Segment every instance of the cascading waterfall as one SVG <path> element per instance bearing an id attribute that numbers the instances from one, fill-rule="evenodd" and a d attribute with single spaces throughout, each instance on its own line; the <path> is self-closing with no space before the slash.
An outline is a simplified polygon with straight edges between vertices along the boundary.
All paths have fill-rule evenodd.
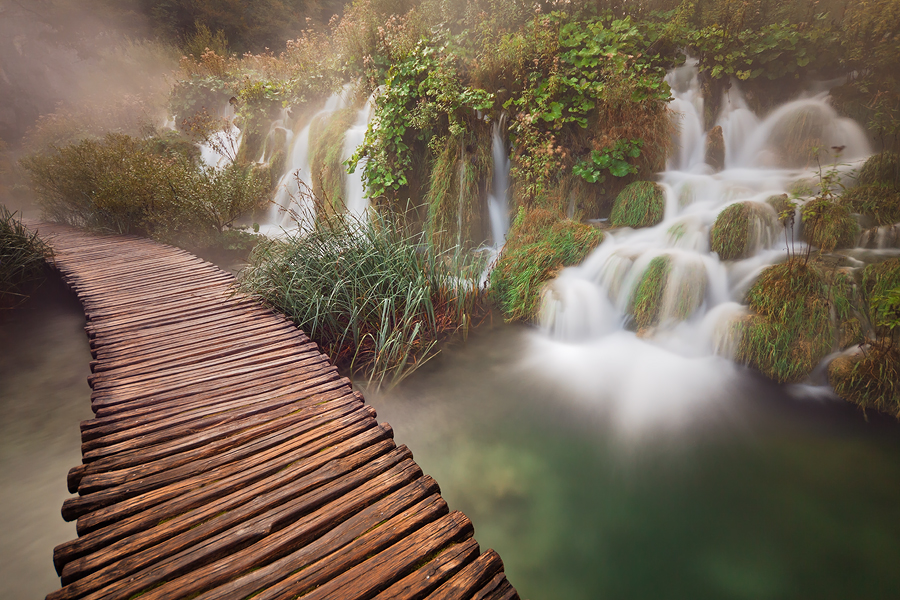
<path id="1" fill-rule="evenodd" d="M 362 159 L 357 165 L 354 173 L 345 175 L 345 203 L 348 212 L 357 217 L 363 218 L 366 214 L 369 204 L 363 180 L 363 173 L 366 160 Z M 344 136 L 342 160 L 347 161 L 356 151 L 359 146 L 363 144 L 370 119 L 374 112 L 374 99 L 378 91 L 377 89 L 360 110 L 354 123 Z"/>
<path id="2" fill-rule="evenodd" d="M 488 204 L 493 246 L 499 249 L 505 241 L 509 226 L 509 184 L 510 164 L 509 153 L 503 137 L 503 131 L 508 115 L 504 112 L 492 126 L 492 151 L 493 171 L 491 191 L 488 198 Z"/>
<path id="3" fill-rule="evenodd" d="M 825 147 L 843 146 L 842 161 L 863 159 L 871 152 L 862 129 L 851 120 L 838 118 L 824 94 L 788 102 L 760 121 L 748 108 L 736 85 L 726 95 L 719 120 L 726 143 L 726 169 L 716 174 L 705 162 L 706 135 L 702 130 L 703 105 L 694 60 L 666 76 L 675 96 L 670 106 L 680 119 L 679 150 L 660 177 L 667 199 L 664 221 L 655 227 L 637 230 L 623 229 L 608 233 L 603 243 L 579 266 L 566 269 L 546 289 L 542 305 L 540 334 L 534 336 L 529 368 L 542 369 L 548 377 L 564 380 L 576 397 L 592 404 L 605 406 L 625 428 L 639 429 L 651 423 L 678 424 L 687 418 L 696 403 L 728 398 L 739 384 L 737 366 L 730 360 L 737 344 L 735 321 L 748 313 L 742 302 L 745 292 L 762 270 L 785 256 L 782 229 L 775 218 L 760 218 L 755 254 L 746 260 L 722 261 L 709 248 L 709 231 L 719 213 L 731 203 L 752 201 L 764 217 L 769 196 L 785 193 L 793 183 L 816 176 L 810 169 L 773 167 L 786 163 L 779 144 L 783 143 L 783 131 L 798 121 Z M 634 333 L 625 328 L 637 288 L 654 263 L 658 268 L 661 260 L 667 265 L 659 324 Z"/>
<path id="4" fill-rule="evenodd" d="M 314 115 L 300 132 L 296 134 L 288 145 L 290 149 L 286 170 L 278 184 L 274 200 L 269 210 L 267 223 L 261 224 L 261 231 L 268 235 L 276 235 L 283 230 L 304 229 L 311 227 L 314 210 L 309 197 L 301 192 L 301 182 L 307 186 L 312 187 L 311 172 L 309 157 L 309 135 L 312 124 L 318 117 L 342 109 L 346 104 L 346 96 L 349 92 L 349 85 L 340 92 L 332 95 L 326 102 L 323 108 Z"/>

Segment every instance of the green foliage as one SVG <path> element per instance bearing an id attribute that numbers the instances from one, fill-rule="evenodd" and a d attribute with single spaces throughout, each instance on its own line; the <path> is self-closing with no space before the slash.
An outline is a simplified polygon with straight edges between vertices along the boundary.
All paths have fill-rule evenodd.
<path id="1" fill-rule="evenodd" d="M 521 207 L 508 234 L 507 240 L 496 265 L 491 274 L 491 294 L 502 310 L 508 321 L 528 321 L 535 317 L 539 308 L 540 295 L 544 284 L 558 274 L 561 269 L 578 263 L 603 240 L 602 232 L 590 226 L 567 219 L 562 219 L 552 212 L 541 208 L 527 210 Z"/>
<path id="2" fill-rule="evenodd" d="M 127 136 L 110 134 L 101 141 L 88 140 L 56 149 L 50 155 L 36 154 L 23 159 L 22 164 L 29 174 L 45 216 L 55 221 L 116 233 L 134 233 L 171 241 L 181 240 L 197 244 L 209 244 L 240 216 L 261 205 L 269 193 L 269 173 L 254 166 L 231 164 L 220 170 L 199 167 L 187 156 L 162 140 L 141 140 Z"/>
<path id="3" fill-rule="evenodd" d="M 892 258 L 885 261 L 866 266 L 862 273 L 861 288 L 865 302 L 864 306 L 867 315 L 873 326 L 877 326 L 879 319 L 879 305 L 882 299 L 892 297 L 892 291 L 900 286 L 900 259 Z"/>
<path id="4" fill-rule="evenodd" d="M 803 205 L 801 212 L 803 226 L 802 233 L 803 238 L 812 246 L 819 248 L 822 252 L 829 252 L 836 249 L 852 247 L 856 244 L 860 231 L 856 220 L 845 206 L 829 199 L 820 197 L 810 201 Z"/>
<path id="5" fill-rule="evenodd" d="M 615 201 L 610 218 L 610 224 L 615 227 L 628 227 L 637 228 L 655 225 L 662 221 L 665 207 L 665 192 L 657 183 L 646 181 L 639 181 L 630 184 L 619 194 Z"/>
<path id="6" fill-rule="evenodd" d="M 633 325 L 639 332 L 645 328 L 657 326 L 662 322 L 670 320 L 681 321 L 691 316 L 702 304 L 707 288 L 707 278 L 705 269 L 701 263 L 690 261 L 678 261 L 669 255 L 662 255 L 653 258 L 639 278 L 631 296 L 628 309 Z"/>
<path id="7" fill-rule="evenodd" d="M 359 221 L 351 215 L 341 214 L 320 218 L 315 229 L 309 233 L 263 243 L 251 254 L 251 266 L 239 276 L 239 287 L 288 315 L 339 364 L 379 382 L 387 378 L 396 383 L 436 354 L 438 338 L 450 332 L 467 329 L 478 312 L 481 295 L 477 284 L 481 267 L 464 261 L 458 254 L 436 252 L 418 236 L 410 235 L 394 220 Z"/>
<path id="8" fill-rule="evenodd" d="M 840 204 L 845 207 L 851 212 L 868 216 L 873 218 L 877 226 L 891 225 L 900 222 L 900 189 L 893 189 L 878 185 L 860 185 L 845 192 L 840 199 Z"/>
<path id="9" fill-rule="evenodd" d="M 605 181 L 604 171 L 607 171 L 615 177 L 623 177 L 627 175 L 637 173 L 638 169 L 632 164 L 628 162 L 627 158 L 636 158 L 640 156 L 643 140 L 637 139 L 630 140 L 617 140 L 613 148 L 605 148 L 601 151 L 592 150 L 587 160 L 579 161 L 572 169 L 573 173 L 592 183 Z"/>
<path id="10" fill-rule="evenodd" d="M 753 202 L 741 202 L 730 205 L 720 212 L 710 232 L 710 249 L 718 254 L 721 260 L 735 260 L 749 258 L 759 249 L 758 241 L 764 230 L 772 226 L 774 220 L 769 210 L 765 207 Z"/>
<path id="11" fill-rule="evenodd" d="M 746 300 L 754 314 L 739 324 L 741 336 L 736 359 L 757 369 L 766 376 L 778 382 L 796 382 L 802 380 L 831 350 L 835 343 L 836 327 L 832 312 L 841 320 L 849 319 L 851 282 L 845 274 L 836 273 L 830 282 L 824 273 L 815 265 L 799 259 L 793 259 L 784 263 L 767 268 L 749 290 Z"/>
<path id="12" fill-rule="evenodd" d="M 42 280 L 44 276 L 45 260 L 51 256 L 51 249 L 33 232 L 28 231 L 15 214 L 9 211 L 5 205 L 0 205 L 0 309 L 7 309 L 15 306 L 27 298 L 26 292 L 28 287 Z"/>
<path id="13" fill-rule="evenodd" d="M 882 152 L 872 156 L 867 159 L 859 173 L 858 181 L 861 186 L 879 186 L 895 190 L 900 190 L 900 154 L 893 152 Z"/>

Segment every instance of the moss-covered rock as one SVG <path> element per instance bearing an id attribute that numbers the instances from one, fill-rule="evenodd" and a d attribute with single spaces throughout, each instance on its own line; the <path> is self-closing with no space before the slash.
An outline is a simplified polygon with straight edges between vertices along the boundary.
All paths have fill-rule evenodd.
<path id="1" fill-rule="evenodd" d="M 509 321 L 531 321 L 537 314 L 542 285 L 557 275 L 562 268 L 577 264 L 602 241 L 603 233 L 595 227 L 560 217 L 556 213 L 543 209 L 527 210 L 521 207 L 509 232 L 506 243 L 496 265 L 491 274 L 491 293 Z"/>
<path id="2" fill-rule="evenodd" d="M 769 146 L 779 154 L 778 158 L 781 165 L 792 167 L 803 167 L 815 165 L 816 154 L 812 150 L 825 147 L 824 139 L 827 129 L 833 118 L 832 111 L 817 104 L 810 104 L 795 109 L 782 115 L 773 128 L 773 133 L 769 140 Z"/>
<path id="3" fill-rule="evenodd" d="M 866 184 L 848 190 L 841 196 L 839 203 L 851 212 L 860 214 L 871 218 L 875 226 L 887 226 L 900 222 L 900 188 L 896 189 L 876 184 Z"/>
<path id="4" fill-rule="evenodd" d="M 826 273 L 813 264 L 796 259 L 767 268 L 749 290 L 746 299 L 753 313 L 738 325 L 742 329 L 736 359 L 755 368 L 776 382 L 796 382 L 804 379 L 832 349 L 836 343 L 837 325 L 831 313 L 841 322 L 849 319 L 851 310 L 852 280 L 842 272 Z"/>
<path id="5" fill-rule="evenodd" d="M 679 321 L 687 319 L 697 310 L 702 303 L 707 289 L 707 276 L 702 263 L 690 261 L 686 262 L 679 261 L 668 255 L 662 255 L 652 259 L 642 274 L 635 287 L 629 305 L 629 312 L 638 330 L 656 326 L 665 321 Z"/>
<path id="6" fill-rule="evenodd" d="M 639 181 L 630 184 L 618 195 L 614 203 L 610 217 L 610 224 L 614 227 L 629 227 L 636 228 L 652 226 L 661 222 L 664 216 L 665 204 L 665 193 L 662 187 L 654 182 L 646 181 Z"/>
<path id="7" fill-rule="evenodd" d="M 871 156 L 865 163 L 860 171 L 858 181 L 861 186 L 874 185 L 891 188 L 895 190 L 900 190 L 900 154 L 889 152 L 884 152 Z"/>
<path id="8" fill-rule="evenodd" d="M 854 247 L 859 237 L 860 229 L 856 220 L 846 206 L 840 204 L 824 198 L 817 198 L 805 204 L 801 210 L 803 239 L 811 245 L 825 252 L 829 252 L 837 249 Z"/>
<path id="9" fill-rule="evenodd" d="M 900 418 L 900 353 L 896 347 L 887 343 L 879 343 L 864 351 L 860 351 L 850 355 L 843 355 L 830 362 L 828 369 L 829 382 L 840 397 L 859 406 L 864 410 L 873 409 Z"/>
<path id="10" fill-rule="evenodd" d="M 876 297 L 884 296 L 891 290 L 900 287 L 900 258 L 892 258 L 882 262 L 868 265 L 863 270 L 861 280 L 861 290 L 864 303 L 863 307 L 870 322 L 874 322 L 874 301 Z"/>
<path id="11" fill-rule="evenodd" d="M 725 167 L 725 141 L 722 127 L 717 125 L 710 130 L 707 135 L 705 161 L 709 165 L 716 171 L 722 171 Z"/>
<path id="12" fill-rule="evenodd" d="M 774 195 L 767 198 L 766 202 L 775 212 L 776 216 L 781 224 L 786 226 L 790 222 L 792 213 L 795 209 L 795 205 L 790 199 L 788 194 L 782 194 L 778 195 Z"/>
<path id="13" fill-rule="evenodd" d="M 775 225 L 775 216 L 773 210 L 767 206 L 758 203 L 747 201 L 729 205 L 720 213 L 710 231 L 710 247 L 712 251 L 717 253 L 722 260 L 734 260 L 748 258 L 757 252 L 765 243 L 771 235 Z"/>

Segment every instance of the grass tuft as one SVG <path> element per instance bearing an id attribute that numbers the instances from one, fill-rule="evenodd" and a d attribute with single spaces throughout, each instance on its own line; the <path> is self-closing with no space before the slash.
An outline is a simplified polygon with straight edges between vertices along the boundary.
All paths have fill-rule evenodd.
<path id="1" fill-rule="evenodd" d="M 774 218 L 769 209 L 765 206 L 752 202 L 741 202 L 730 205 L 720 212 L 710 232 L 710 248 L 719 255 L 721 260 L 735 260 L 749 258 L 759 249 L 761 236 L 774 224 Z"/>
<path id="2" fill-rule="evenodd" d="M 858 186 L 847 191 L 841 196 L 839 202 L 851 212 L 869 216 L 874 220 L 876 226 L 885 226 L 900 223 L 900 188 L 896 189 L 874 184 Z"/>
<path id="3" fill-rule="evenodd" d="M 801 213 L 803 227 L 802 235 L 806 242 L 824 252 L 830 252 L 836 249 L 852 247 L 856 245 L 860 232 L 859 225 L 846 206 L 824 198 L 817 198 L 803 205 Z"/>
<path id="4" fill-rule="evenodd" d="M 628 227 L 637 228 L 655 225 L 663 220 L 665 205 L 665 195 L 662 187 L 651 181 L 639 181 L 630 184 L 618 195 L 614 203 L 610 217 L 610 224 L 614 227 Z"/>
<path id="5" fill-rule="evenodd" d="M 19 219 L 3 205 L 0 205 L 0 309 L 15 307 L 26 299 L 28 286 L 39 282 L 44 278 L 45 261 L 51 254 L 50 248 L 32 232 L 28 231 Z"/>

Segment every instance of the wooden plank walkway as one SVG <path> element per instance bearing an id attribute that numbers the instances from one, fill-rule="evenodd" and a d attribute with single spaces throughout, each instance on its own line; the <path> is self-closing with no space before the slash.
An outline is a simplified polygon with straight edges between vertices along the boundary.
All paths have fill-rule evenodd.
<path id="1" fill-rule="evenodd" d="M 55 548 L 53 560 L 64 587 L 46 596 L 50 600 L 199 598 L 204 600 L 357 598 L 514 599 L 518 595 L 505 576 L 499 555 L 490 550 L 481 554 L 468 517 L 447 507 L 434 480 L 423 473 L 406 447 L 394 444 L 390 426 L 376 422 L 375 413 L 312 342 L 284 317 L 231 290 L 232 276 L 184 251 L 140 238 L 91 235 L 68 227 L 40 223 L 35 226 L 56 252 L 54 263 L 84 304 L 92 355 L 90 382 L 95 419 L 81 423 L 83 464 L 72 469 L 67 482 L 74 495 L 61 508 L 65 520 L 77 520 L 78 538 Z"/>

